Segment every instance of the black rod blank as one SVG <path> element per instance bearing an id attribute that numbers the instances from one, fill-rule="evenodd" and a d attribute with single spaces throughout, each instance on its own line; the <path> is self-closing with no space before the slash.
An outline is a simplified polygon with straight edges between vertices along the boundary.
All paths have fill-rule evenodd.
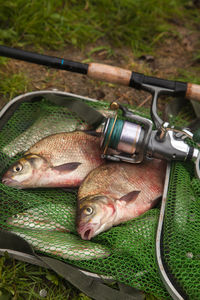
<path id="1" fill-rule="evenodd" d="M 128 86 L 138 89 L 147 90 L 147 86 L 153 87 L 158 87 L 169 90 L 175 96 L 182 96 L 200 102 L 200 85 L 198 85 L 182 82 L 164 79 L 155 77 L 147 76 L 143 74 L 129 71 L 124 69 L 103 64 L 96 63 L 92 63 L 88 64 L 72 61 L 52 56 L 43 55 L 32 52 L 25 51 L 18 49 L 4 46 L 0 44 L 0 56 L 4 56 L 6 57 L 13 58 L 54 68 L 87 75 L 91 78 L 99 80 L 111 82 Z"/>
<path id="2" fill-rule="evenodd" d="M 58 69 L 66 70 L 67 71 L 79 73 L 83 74 L 87 74 L 88 66 L 88 64 L 80 63 L 81 62 L 76 62 L 52 56 L 43 55 L 32 52 L 29 52 L 14 48 L 4 46 L 0 45 L 0 55 L 6 57 L 13 58 L 29 62 L 47 66 Z"/>

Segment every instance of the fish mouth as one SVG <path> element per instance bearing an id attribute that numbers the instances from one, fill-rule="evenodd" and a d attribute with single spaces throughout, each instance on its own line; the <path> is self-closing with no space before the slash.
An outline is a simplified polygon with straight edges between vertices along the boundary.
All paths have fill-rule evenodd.
<path id="1" fill-rule="evenodd" d="M 79 227 L 78 232 L 83 240 L 90 240 L 93 236 L 94 238 L 95 232 L 95 231 L 93 227 L 93 226 L 97 224 L 88 224 L 80 226 L 80 229 Z"/>
<path id="2" fill-rule="evenodd" d="M 20 188 L 19 183 L 19 182 L 10 178 L 2 178 L 2 183 L 8 186 Z"/>

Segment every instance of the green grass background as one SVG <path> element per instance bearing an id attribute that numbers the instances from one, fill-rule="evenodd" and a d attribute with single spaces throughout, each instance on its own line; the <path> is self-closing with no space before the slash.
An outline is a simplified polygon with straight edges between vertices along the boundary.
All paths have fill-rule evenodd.
<path id="1" fill-rule="evenodd" d="M 199 11 L 194 9 L 188 9 L 190 2 L 186 0 L 151 0 L 147 1 L 143 0 L 88 0 L 84 1 L 72 0 L 65 1 L 61 0 L 38 0 L 32 1 L 18 0 L 14 1 L 10 0 L 5 1 L 1 0 L 0 21 L 1 26 L 0 33 L 0 41 L 15 46 L 22 46 L 29 45 L 40 48 L 46 46 L 56 49 L 63 47 L 68 43 L 80 47 L 104 37 L 108 39 L 116 45 L 124 45 L 131 46 L 134 51 L 151 51 L 156 42 L 173 29 L 169 24 L 169 20 L 178 20 L 187 26 L 187 20 L 192 18 L 193 23 L 198 23 L 198 15 Z"/>
<path id="2" fill-rule="evenodd" d="M 142 54 L 150 54 L 154 53 L 158 43 L 164 42 L 165 38 L 171 36 L 181 39 L 181 34 L 177 29 L 176 24 L 189 28 L 191 32 L 199 30 L 200 16 L 199 10 L 194 6 L 192 1 L 184 0 L 83 0 L 70 0 L 66 1 L 62 0 L 36 0 L 32 1 L 22 0 L 0 0 L 0 44 L 27 49 L 44 53 L 48 49 L 61 50 L 70 45 L 83 49 L 86 45 L 97 42 L 102 41 L 103 45 L 109 43 L 110 46 L 103 46 L 109 55 L 112 51 L 112 47 L 126 47 L 131 49 L 137 58 Z M 6 64 L 6 59 L 0 57 L 0 95 L 7 95 L 9 99 L 27 90 L 28 80 L 23 73 L 17 74 L 5 73 L 5 67 L 2 72 L 1 66 Z M 173 78 L 195 83 L 200 81 L 195 74 L 190 70 L 184 70 L 184 65 L 180 78 Z M 200 59 L 200 50 L 197 50 L 194 55 L 194 60 Z"/>

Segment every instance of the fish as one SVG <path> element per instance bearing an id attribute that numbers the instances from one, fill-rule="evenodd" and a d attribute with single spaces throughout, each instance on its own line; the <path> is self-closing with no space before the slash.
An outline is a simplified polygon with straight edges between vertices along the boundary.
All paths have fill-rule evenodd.
<path id="1" fill-rule="evenodd" d="M 166 162 L 156 159 L 152 160 L 146 160 L 139 164 L 133 164 L 122 162 L 114 162 L 103 165 L 90 172 L 81 185 L 78 190 L 76 226 L 78 234 L 85 240 L 89 240 L 98 234 L 109 229 L 113 226 L 115 226 L 139 216 L 154 206 L 163 192 Z"/>
<path id="2" fill-rule="evenodd" d="M 89 172 L 100 165 L 104 163 L 104 161 L 101 157 L 100 141 L 100 137 L 91 135 L 83 131 L 76 131 L 72 132 L 65 132 L 59 133 L 46 137 L 35 144 L 26 152 L 22 158 L 21 158 L 9 168 L 2 178 L 2 183 L 8 186 L 20 189 L 50 187 L 78 187 Z"/>
<path id="3" fill-rule="evenodd" d="M 10 231 L 23 238 L 37 251 L 42 252 L 46 254 L 55 255 L 65 259 L 74 260 L 88 260 L 100 258 L 104 258 L 108 257 L 111 253 L 109 248 L 103 245 L 93 242 L 88 241 L 84 241 L 78 236 L 70 233 L 53 231 L 39 230 L 35 230 L 20 228 L 14 228 Z"/>
<path id="4" fill-rule="evenodd" d="M 54 112 L 54 114 L 50 113 L 44 115 L 40 115 L 31 126 L 30 126 L 23 132 L 3 148 L 2 150 L 7 156 L 12 157 L 20 153 L 27 151 L 33 145 L 45 137 L 54 134 L 62 132 L 71 132 L 77 130 L 88 130 L 89 128 L 88 124 L 80 121 L 74 118 L 68 113 L 63 111 L 64 112 Z"/>
<path id="5" fill-rule="evenodd" d="M 71 132 L 77 130 L 89 130 L 91 129 L 89 124 L 80 120 L 80 119 L 76 118 L 69 112 L 67 108 L 62 107 L 59 111 L 57 110 L 52 113 L 49 109 L 45 110 L 44 107 L 42 112 L 37 114 L 38 115 L 34 122 L 25 130 L 15 138 L 9 143 L 3 147 L 2 152 L 11 158 L 22 152 L 28 151 L 29 148 L 42 139 L 50 135 L 63 132 Z M 114 113 L 113 111 L 101 108 L 99 109 L 97 108 L 96 110 L 106 117 L 111 117 Z M 99 131 L 100 129 L 96 130 Z"/>
<path id="6" fill-rule="evenodd" d="M 46 202 L 46 203 L 26 210 L 23 212 L 16 214 L 11 217 L 7 218 L 7 225 L 17 227 L 29 229 L 36 229 L 49 230 L 65 232 L 76 232 L 75 223 L 75 217 L 76 211 L 75 207 L 71 204 Z"/>

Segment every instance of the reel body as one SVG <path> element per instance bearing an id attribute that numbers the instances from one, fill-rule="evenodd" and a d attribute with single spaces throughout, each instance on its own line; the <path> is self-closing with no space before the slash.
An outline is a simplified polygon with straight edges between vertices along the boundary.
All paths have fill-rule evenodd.
<path id="1" fill-rule="evenodd" d="M 187 129 L 182 129 L 180 130 L 169 126 L 169 123 L 163 122 L 157 114 L 156 109 L 157 103 L 157 99 L 160 94 L 157 87 L 152 101 L 151 112 L 153 123 L 151 120 L 135 115 L 129 110 L 116 102 L 111 103 L 111 108 L 116 110 L 121 109 L 125 120 L 117 119 L 117 111 L 115 117 L 106 119 L 101 136 L 101 145 L 103 152 L 102 157 L 114 161 L 122 161 L 132 163 L 140 163 L 146 158 L 157 158 L 169 161 L 176 160 L 182 161 L 193 160 L 195 163 L 197 177 L 200 178 L 199 164 L 200 158 L 200 151 L 196 148 L 189 146 L 185 141 L 186 137 L 193 138 L 193 134 Z M 153 125 L 157 128 L 153 131 Z"/>

